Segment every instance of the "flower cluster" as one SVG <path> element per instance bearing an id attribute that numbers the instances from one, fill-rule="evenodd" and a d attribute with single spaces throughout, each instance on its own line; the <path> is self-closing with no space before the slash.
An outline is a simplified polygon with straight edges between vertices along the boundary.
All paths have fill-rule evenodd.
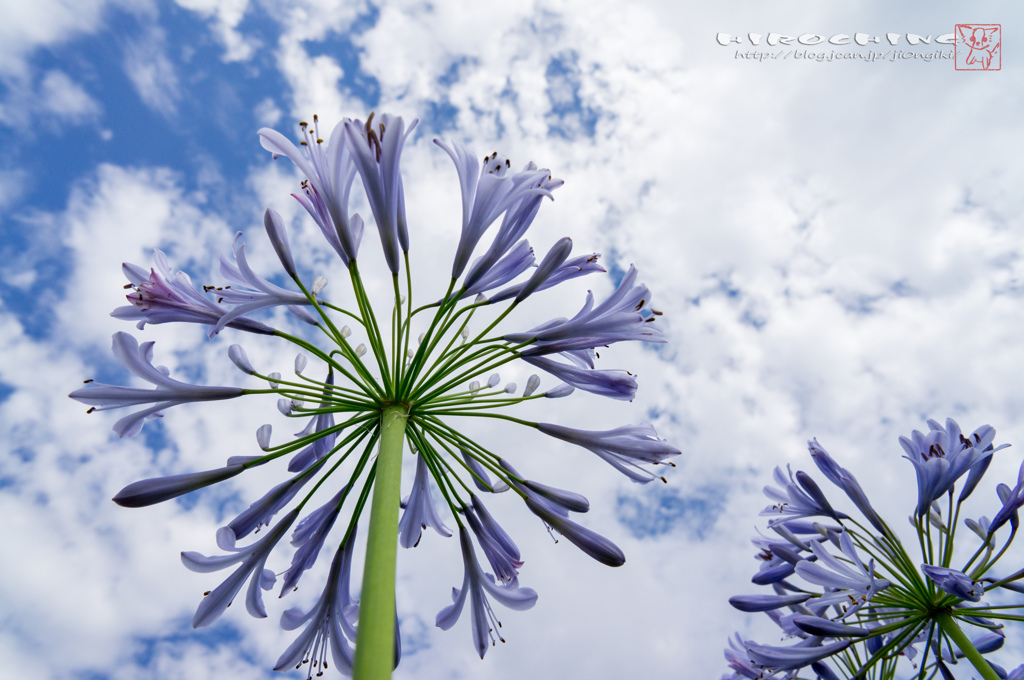
<path id="1" fill-rule="evenodd" d="M 401 654 L 394 612 L 394 550 L 417 546 L 428 528 L 445 538 L 457 533 L 464 566 L 462 585 L 435 621 L 443 629 L 452 628 L 469 602 L 474 647 L 481 657 L 499 636 L 492 600 L 514 610 L 530 609 L 538 595 L 518 581 L 524 561 L 516 544 L 487 509 L 482 496 L 511 491 L 548 527 L 603 564 L 621 566 L 625 556 L 612 542 L 569 518 L 590 508 L 584 496 L 541 484 L 518 472 L 504 457 L 455 427 L 461 417 L 499 418 L 589 450 L 633 481 L 643 484 L 661 476 L 657 468 L 679 453 L 646 424 L 595 432 L 516 418 L 497 410 L 534 400 L 562 397 L 577 389 L 621 400 L 632 400 L 637 388 L 635 376 L 623 370 L 596 369 L 596 349 L 624 341 L 665 342 L 649 294 L 632 265 L 609 297 L 598 303 L 590 293 L 578 313 L 517 332 L 495 330 L 508 314 L 533 295 L 571 279 L 602 271 L 596 254 L 573 255 L 571 239 L 561 238 L 538 262 L 525 235 L 543 203 L 563 183 L 531 163 L 516 173 L 509 160 L 495 154 L 479 159 L 459 143 L 434 140 L 453 159 L 463 195 L 461 233 L 446 291 L 414 307 L 401 155 L 416 126 L 391 115 L 364 121 L 345 119 L 323 137 L 317 119 L 301 124 L 299 145 L 273 129 L 258 131 L 263 148 L 292 162 L 303 177 L 297 198 L 347 271 L 355 305 L 331 302 L 323 276 L 310 280 L 293 259 L 284 221 L 272 208 L 265 211 L 264 226 L 286 276 L 274 283 L 250 267 L 241 233 L 219 263 L 224 284 L 197 287 L 158 250 L 152 270 L 125 263 L 129 304 L 112 312 L 115 317 L 145 324 L 188 323 L 205 325 L 212 339 L 223 331 L 278 338 L 299 348 L 292 378 L 254 367 L 240 344 L 228 347 L 228 358 L 257 385 L 243 388 L 193 385 L 171 378 L 168 369 L 154 365 L 154 345 L 122 332 L 113 335 L 113 353 L 132 373 L 155 386 L 151 389 L 88 382 L 69 396 L 98 410 L 136 408 L 113 426 L 120 437 L 139 434 L 146 421 L 181 403 L 273 396 L 281 413 L 304 421 L 297 435 L 276 441 L 270 424 L 256 431 L 259 454 L 233 457 L 216 469 L 134 482 L 113 497 L 123 507 L 149 506 L 221 482 L 260 465 L 281 465 L 283 480 L 217 532 L 218 556 L 182 552 L 184 566 L 199 572 L 232 569 L 230 575 L 204 597 L 192 621 L 195 628 L 212 624 L 245 586 L 246 610 L 255 617 L 266 617 L 262 593 L 274 587 L 279 577 L 266 564 L 288 534 L 295 552 L 282 577 L 281 597 L 292 591 L 330 541 L 336 546 L 324 592 L 310 611 L 287 610 L 280 621 L 285 629 L 304 629 L 277 662 L 277 670 L 308 665 L 307 676 L 333 665 L 343 673 L 359 672 L 361 652 L 385 657 L 388 673 Z M 385 314 L 376 313 L 358 266 L 365 221 L 348 206 L 357 175 L 365 192 L 394 288 Z M 361 603 L 352 593 L 350 573 L 354 544 L 364 508 L 370 516 Z M 533 374 L 523 388 L 500 382 L 499 368 L 522 360 L 558 381 L 545 390 Z M 307 325 L 296 335 L 255 318 L 263 311 L 282 307 Z M 399 503 L 401 463 L 405 450 L 417 458 L 409 497 Z M 443 517 L 435 505 L 438 492 L 451 517 Z"/>
<path id="2" fill-rule="evenodd" d="M 783 645 L 761 644 L 736 635 L 724 653 L 730 669 L 722 680 L 749 678 L 796 678 L 799 670 L 808 668 L 822 680 L 912 677 L 953 679 L 951 667 L 965 658 L 984 679 L 1024 680 L 1024 666 L 1009 670 L 983 657 L 1004 645 L 1003 621 L 1022 621 L 1024 569 L 997 577 L 996 565 L 1011 545 L 1019 525 L 1018 511 L 1024 503 L 1024 464 L 1013 488 L 1001 483 L 997 488 L 999 504 L 994 517 L 965 518 L 970 548 L 954 547 L 962 509 L 990 465 L 993 453 L 1009 445 L 994 446 L 995 429 L 986 425 L 966 436 L 951 418 L 944 425 L 929 419 L 930 431 L 899 439 L 917 475 L 918 497 L 911 519 L 920 552 L 916 559 L 872 506 L 857 480 L 812 439 L 809 451 L 819 471 L 851 500 L 864 520 L 838 512 L 812 477 L 804 472 L 775 470 L 775 484 L 763 491 L 774 502 L 760 513 L 769 517 L 768 534 L 755 537 L 760 565 L 752 583 L 771 587 L 773 594 L 737 595 L 729 602 L 743 612 L 765 612 L 792 642 Z M 966 474 L 958 494 L 956 486 Z"/>

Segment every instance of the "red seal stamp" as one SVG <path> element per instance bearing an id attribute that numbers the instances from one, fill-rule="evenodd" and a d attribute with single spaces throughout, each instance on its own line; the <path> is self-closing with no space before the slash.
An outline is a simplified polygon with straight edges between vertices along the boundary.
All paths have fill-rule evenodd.
<path id="1" fill-rule="evenodd" d="M 955 29 L 955 66 L 956 70 L 996 71 L 1001 69 L 1001 24 L 956 24 Z"/>

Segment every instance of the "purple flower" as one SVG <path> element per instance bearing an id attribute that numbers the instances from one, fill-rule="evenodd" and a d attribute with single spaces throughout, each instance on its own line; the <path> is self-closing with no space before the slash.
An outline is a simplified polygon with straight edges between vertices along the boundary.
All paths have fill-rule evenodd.
<path id="1" fill-rule="evenodd" d="M 979 602 L 984 594 L 984 586 L 979 582 L 973 580 L 961 571 L 944 567 L 921 564 L 921 570 L 944 591 L 961 599 L 973 602 Z"/>
<path id="2" fill-rule="evenodd" d="M 761 511 L 760 516 L 772 516 L 776 518 L 768 522 L 770 527 L 793 519 L 817 516 L 826 516 L 837 520 L 848 516 L 838 514 L 831 506 L 815 482 L 805 473 L 798 471 L 795 480 L 791 470 L 787 465 L 788 480 L 780 467 L 775 467 L 774 480 L 781 488 L 766 485 L 762 492 L 775 503 Z"/>
<path id="3" fill-rule="evenodd" d="M 183 403 L 229 399 L 239 396 L 244 392 L 241 388 L 230 387 L 196 386 L 170 379 L 167 368 L 153 366 L 153 341 L 147 342 L 140 346 L 134 337 L 124 332 L 118 332 L 113 335 L 112 349 L 115 356 L 129 371 L 155 385 L 155 390 L 108 385 L 90 381 L 83 387 L 72 392 L 69 397 L 93 407 L 90 412 L 148 404 L 154 405 L 118 420 L 112 429 L 121 437 L 132 437 L 140 432 L 147 417 L 159 417 L 161 410 Z"/>
<path id="4" fill-rule="evenodd" d="M 525 239 L 516 244 L 507 254 L 492 267 L 471 281 L 467 280 L 460 298 L 465 298 L 484 293 L 500 286 L 504 285 L 518 276 L 534 265 L 535 260 L 533 250 Z"/>
<path id="5" fill-rule="evenodd" d="M 264 223 L 268 236 L 285 270 L 292 278 L 296 278 L 297 274 L 288 241 L 286 228 L 280 214 L 269 208 L 265 212 Z"/>
<path id="6" fill-rule="evenodd" d="M 232 531 L 236 540 L 244 537 L 254 530 L 258 531 L 261 526 L 269 526 L 272 518 L 276 513 L 289 503 L 296 494 L 315 475 L 303 472 L 286 481 L 275 486 L 261 498 L 253 503 L 244 511 L 228 524 L 227 529 Z"/>
<path id="7" fill-rule="evenodd" d="M 358 215 L 348 216 L 349 195 L 356 170 L 351 153 L 347 147 L 343 120 L 336 125 L 326 145 L 319 136 L 318 119 L 315 115 L 312 131 L 304 121 L 300 125 L 304 139 L 300 144 L 306 148 L 308 158 L 290 141 L 280 133 L 266 127 L 258 131 L 262 147 L 271 152 L 274 158 L 284 155 L 290 159 L 307 179 L 303 184 L 304 195 L 292 194 L 303 206 L 318 225 L 325 237 L 341 258 L 346 267 L 356 258 L 363 225 Z"/>
<path id="8" fill-rule="evenodd" d="M 567 364 L 555 361 L 546 357 L 523 357 L 526 362 L 549 373 L 558 379 L 572 386 L 598 395 L 620 400 L 632 401 L 638 387 L 634 376 L 625 370 L 599 370 L 583 368 L 575 364 Z"/>
<path id="9" fill-rule="evenodd" d="M 492 576 L 483 572 L 476 557 L 469 535 L 464 527 L 460 527 L 459 534 L 465 568 L 464 580 L 461 588 L 453 588 L 453 604 L 443 609 L 436 617 L 436 625 L 443 630 L 448 630 L 456 623 L 463 609 L 468 595 L 471 601 L 472 629 L 475 648 L 482 660 L 486 652 L 489 640 L 493 645 L 497 639 L 503 640 L 497 630 L 500 625 L 487 598 L 489 595 L 510 609 L 520 611 L 532 608 L 537 599 L 537 593 L 531 589 L 519 587 L 517 578 L 503 584 L 495 583 Z"/>
<path id="10" fill-rule="evenodd" d="M 138 320 L 137 327 L 141 331 L 147 323 L 158 324 L 173 322 L 196 323 L 212 326 L 217 324 L 228 311 L 196 290 L 185 272 L 172 270 L 164 253 L 159 250 L 154 250 L 154 268 L 148 271 L 129 263 L 123 263 L 122 269 L 133 291 L 126 296 L 131 305 L 116 308 L 110 315 L 116 318 L 127 320 Z M 232 319 L 227 325 L 235 329 L 262 334 L 272 334 L 275 329 L 240 315 Z"/>
<path id="11" fill-rule="evenodd" d="M 791 647 L 777 647 L 747 643 L 747 651 L 754 662 L 775 671 L 792 670 L 798 670 L 828 657 L 841 652 L 851 645 L 851 641 L 845 640 L 826 645 L 819 646 L 813 643 L 816 639 L 820 644 L 820 638 L 811 638 Z"/>
<path id="12" fill-rule="evenodd" d="M 417 457 L 416 471 L 411 492 L 403 504 L 405 508 L 399 523 L 400 543 L 405 549 L 417 546 L 422 534 L 422 530 L 429 526 L 442 536 L 451 537 L 451 532 L 443 523 L 434 505 L 429 484 L 431 477 L 422 452 Z"/>
<path id="13" fill-rule="evenodd" d="M 874 575 L 874 559 L 866 567 L 859 557 L 848 532 L 844 531 L 839 537 L 841 550 L 846 560 L 842 561 L 831 555 L 819 542 L 811 542 L 810 547 L 818 561 L 803 560 L 796 564 L 795 571 L 802 578 L 811 583 L 833 589 L 816 600 L 815 606 L 820 607 L 830 606 L 836 604 L 844 607 L 843 618 L 854 614 L 869 601 L 876 593 L 889 587 L 890 583 L 884 579 L 877 579 Z"/>
<path id="14" fill-rule="evenodd" d="M 297 548 L 293 556 L 292 562 L 284 577 L 280 597 L 295 587 L 304 571 L 312 567 L 318 557 L 320 550 L 340 511 L 342 498 L 349 487 L 344 487 L 325 504 L 302 519 L 295 528 L 290 542 L 292 546 Z"/>
<path id="15" fill-rule="evenodd" d="M 1003 526 L 1007 521 L 1011 521 L 1011 525 L 1015 530 L 1019 522 L 1018 511 L 1024 504 L 1024 464 L 1022 464 L 1018 474 L 1017 484 L 1011 489 L 1006 484 L 999 484 L 996 490 L 1003 505 L 993 518 L 988 529 L 989 536 Z"/>
<path id="16" fill-rule="evenodd" d="M 834 484 L 842 489 L 869 521 L 876 530 L 886 536 L 890 533 L 885 524 L 871 505 L 855 477 L 844 468 L 838 465 L 826 450 L 818 444 L 817 439 L 813 439 L 808 442 L 808 448 L 812 458 L 823 474 Z"/>
<path id="17" fill-rule="evenodd" d="M 208 289 L 217 291 L 220 300 L 236 306 L 224 316 L 210 329 L 210 336 L 215 335 L 233 320 L 248 313 L 276 306 L 293 306 L 310 305 L 309 301 L 304 294 L 287 290 L 268 281 L 254 272 L 249 266 L 245 256 L 242 232 L 237 232 L 233 243 L 234 264 L 223 254 L 220 259 L 220 272 L 232 285 Z"/>
<path id="18" fill-rule="evenodd" d="M 418 120 L 414 120 L 406 131 L 402 117 L 383 114 L 375 129 L 372 113 L 365 124 L 358 120 L 343 120 L 345 136 L 357 170 L 362 180 L 380 236 L 386 260 L 391 272 L 396 275 L 399 270 L 399 247 L 407 253 L 409 247 L 407 229 L 405 222 L 404 193 L 399 166 L 402 150 L 407 138 L 416 127 Z"/>
<path id="19" fill-rule="evenodd" d="M 550 288 L 564 281 L 592 273 L 606 271 L 598 263 L 599 254 L 592 253 L 565 261 L 562 265 L 540 283 L 534 292 Z M 490 303 L 496 303 L 512 297 L 519 297 L 525 283 L 513 285 L 489 297 Z"/>
<path id="20" fill-rule="evenodd" d="M 538 183 L 537 188 L 543 190 L 530 193 L 506 210 L 502 223 L 488 251 L 473 263 L 466 276 L 464 286 L 469 287 L 480 277 L 484 275 L 509 251 L 513 244 L 525 234 L 539 210 L 542 201 L 545 196 L 551 197 L 551 192 L 563 184 L 562 180 L 552 178 L 547 169 L 538 171 L 546 175 Z M 531 162 L 523 169 L 524 174 L 537 171 L 536 165 Z"/>
<path id="21" fill-rule="evenodd" d="M 117 493 L 112 500 L 122 507 L 144 507 L 165 501 L 236 476 L 246 469 L 242 464 L 230 464 L 225 467 L 197 473 L 189 473 L 142 480 L 130 484 Z"/>
<path id="22" fill-rule="evenodd" d="M 464 507 L 467 520 L 498 580 L 504 584 L 514 580 L 523 564 L 518 547 L 511 538 L 500 526 L 475 494 L 472 494 L 470 506 Z"/>
<path id="23" fill-rule="evenodd" d="M 648 309 L 651 293 L 645 285 L 634 286 L 637 275 L 635 267 L 632 264 L 617 288 L 605 301 L 595 307 L 593 293 L 589 292 L 584 306 L 576 316 L 568 320 L 556 319 L 524 333 L 504 335 L 505 340 L 515 343 L 532 343 L 533 347 L 522 353 L 526 354 L 541 354 L 596 347 L 622 341 L 633 340 L 651 342 L 666 342 L 660 329 L 651 323 L 657 317 Z"/>
<path id="24" fill-rule="evenodd" d="M 658 477 L 650 471 L 639 467 L 639 463 L 660 464 L 670 457 L 678 455 L 680 451 L 658 437 L 653 427 L 649 424 L 625 426 L 605 431 L 586 431 L 545 423 L 539 423 L 538 428 L 541 432 L 588 449 L 600 457 L 635 482 L 646 483 Z"/>
<path id="25" fill-rule="evenodd" d="M 207 594 L 197 610 L 192 622 L 193 628 L 203 627 L 211 624 L 225 611 L 248 577 L 252 575 L 246 598 L 246 609 L 253 617 L 262 618 L 266 616 L 261 590 L 269 590 L 277 579 L 274 572 L 264 567 L 270 553 L 299 513 L 297 509 L 292 511 L 261 539 L 241 549 L 235 546 L 235 533 L 227 527 L 221 528 L 217 533 L 218 546 L 232 554 L 209 557 L 193 552 L 181 552 L 182 563 L 190 570 L 205 573 L 220 570 L 241 561 L 240 566 L 219 586 Z"/>
<path id="26" fill-rule="evenodd" d="M 724 650 L 724 655 L 729 667 L 735 672 L 731 675 L 723 676 L 722 680 L 737 680 L 744 678 L 751 680 L 768 680 L 775 677 L 775 674 L 768 676 L 759 665 L 752 660 L 746 649 L 746 642 L 736 633 L 729 641 L 729 647 Z"/>
<path id="27" fill-rule="evenodd" d="M 927 434 L 914 430 L 910 438 L 900 436 L 900 442 L 906 452 L 906 457 L 914 465 L 918 483 L 918 503 L 916 513 L 920 517 L 927 514 L 931 503 L 950 490 L 959 478 L 996 451 L 1005 448 L 1006 444 L 994 448 L 992 444 L 995 434 L 994 428 L 984 425 L 975 430 L 968 438 L 963 435 L 957 423 L 948 417 L 945 428 L 933 419 L 927 421 L 931 429 Z"/>
<path id="28" fill-rule="evenodd" d="M 354 651 L 350 642 L 355 640 L 356 632 L 353 623 L 357 615 L 357 602 L 352 601 L 350 593 L 350 572 L 355 532 L 354 528 L 348 541 L 336 552 L 325 588 L 315 605 L 305 615 L 296 607 L 283 612 L 280 625 L 286 630 L 293 630 L 308 622 L 305 629 L 279 658 L 274 670 L 281 671 L 291 668 L 299 669 L 304 663 L 310 663 L 307 680 L 316 672 L 319 677 L 327 667 L 327 649 L 329 644 L 335 667 L 344 675 L 351 676 L 354 657 Z M 396 650 L 399 643 L 396 636 Z"/>
<path id="29" fill-rule="evenodd" d="M 568 519 L 569 511 L 578 512 L 588 512 L 589 504 L 586 498 L 579 494 L 526 480 L 504 459 L 499 459 L 499 465 L 511 474 L 511 482 L 524 496 L 528 509 L 544 521 L 550 532 L 554 530 L 561 534 L 585 553 L 601 563 L 614 567 L 621 566 L 625 561 L 625 557 L 621 549 L 608 539 Z"/>
<path id="30" fill-rule="evenodd" d="M 520 172 L 508 177 L 510 162 L 496 155 L 484 157 L 483 166 L 479 165 L 474 154 L 458 142 L 451 142 L 449 146 L 437 138 L 433 142 L 446 151 L 455 163 L 460 182 L 463 206 L 462 230 L 452 269 L 452 278 L 457 279 L 464 270 L 474 249 L 488 227 L 504 212 L 515 205 L 521 209 L 504 223 L 494 245 L 466 279 L 481 277 L 526 230 L 538 209 L 540 196 L 551 196 L 550 190 L 558 186 L 546 170 L 538 170 L 532 164 Z M 538 199 L 535 204 L 529 200 L 534 197 Z M 551 182 L 545 186 L 545 177 Z"/>
<path id="31" fill-rule="evenodd" d="M 515 299 L 516 305 L 534 292 L 563 265 L 571 252 L 573 242 L 568 237 L 564 237 L 555 243 L 532 275 L 521 288 Z"/>
<path id="32" fill-rule="evenodd" d="M 493 484 L 488 474 L 481 464 L 470 453 L 463 449 L 460 450 L 462 457 L 471 471 L 474 484 L 482 491 L 493 493 L 501 493 L 509 490 L 510 486 L 499 480 Z"/>
<path id="33" fill-rule="evenodd" d="M 803 603 L 813 596 L 808 593 L 792 595 L 742 595 L 731 597 L 728 602 L 735 608 L 746 613 L 761 612 L 792 606 Z"/>
<path id="34" fill-rule="evenodd" d="M 867 636 L 871 633 L 868 629 L 846 625 L 840 622 L 812 615 L 794 615 L 793 624 L 802 631 L 812 636 L 825 637 L 853 637 L 858 638 Z"/>
<path id="35" fill-rule="evenodd" d="M 616 545 L 606 538 L 576 523 L 559 513 L 552 511 L 550 504 L 539 503 L 536 496 L 527 496 L 525 501 L 529 510 L 539 517 L 552 529 L 562 535 L 588 555 L 603 564 L 614 567 L 621 566 L 625 561 L 625 557 L 621 550 Z"/>

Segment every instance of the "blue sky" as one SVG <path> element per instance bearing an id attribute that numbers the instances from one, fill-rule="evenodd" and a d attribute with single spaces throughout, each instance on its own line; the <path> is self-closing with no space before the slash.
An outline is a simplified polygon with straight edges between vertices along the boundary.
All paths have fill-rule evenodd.
<path id="1" fill-rule="evenodd" d="M 631 405 L 580 396 L 558 402 L 560 422 L 581 427 L 648 421 L 684 452 L 668 486 L 638 487 L 581 453 L 494 429 L 549 483 L 585 492 L 593 506 L 586 523 L 624 548 L 628 565 L 613 571 L 550 539 L 536 520 L 510 505 L 501 516 L 529 559 L 538 607 L 501 616 L 508 643 L 477 660 L 466 621 L 444 634 L 432 622 L 462 575 L 454 541 L 430 540 L 400 555 L 398 596 L 407 655 L 395 678 L 643 677 L 706 677 L 725 672 L 720 650 L 731 633 L 775 635 L 727 606 L 755 569 L 749 542 L 774 465 L 807 465 L 805 442 L 817 436 L 896 517 L 909 511 L 912 474 L 895 439 L 933 418 L 955 417 L 967 431 L 988 422 L 1011 444 L 989 471 L 988 498 L 997 481 L 1011 482 L 1021 462 L 1024 263 L 1022 132 L 1022 11 L 1016 3 L 930 3 L 926 11 L 877 2 L 833 6 L 807 1 L 505 3 L 215 0 L 0 3 L 0 253 L 0 509 L 9 520 L 0 593 L 0 664 L 52 678 L 265 676 L 291 637 L 275 625 L 284 606 L 275 598 L 266 622 L 233 610 L 210 629 L 194 632 L 188 625 L 201 594 L 217 581 L 183 569 L 178 551 L 213 552 L 215 530 L 276 480 L 259 470 L 188 500 L 133 512 L 107 500 L 131 480 L 209 468 L 255 447 L 253 432 L 271 415 L 223 407 L 174 410 L 136 439 L 118 441 L 106 419 L 65 398 L 83 379 L 126 380 L 110 353 L 110 334 L 131 327 L 108 316 L 123 300 L 121 262 L 149 266 L 156 247 L 199 283 L 217 279 L 216 260 L 242 230 L 257 269 L 274 271 L 260 221 L 268 205 L 286 216 L 303 268 L 341 282 L 338 266 L 292 198 L 299 177 L 260 148 L 255 130 L 268 125 L 290 134 L 315 112 L 325 121 L 385 111 L 420 121 L 403 162 L 413 243 L 424 287 L 450 262 L 460 225 L 458 185 L 451 163 L 431 138 L 459 139 L 481 155 L 496 150 L 520 165 L 531 159 L 567 181 L 531 228 L 531 242 L 543 249 L 566 234 L 584 251 L 600 251 L 612 276 L 545 299 L 537 315 L 565 315 L 590 287 L 605 294 L 632 262 L 654 294 L 669 344 L 614 348 L 607 359 L 640 375 L 640 393 Z M 747 60 L 715 34 L 943 34 L 966 22 L 1002 23 L 1005 58 L 1000 72 L 959 72 L 945 59 Z M 232 339 L 207 342 L 201 328 L 152 327 L 143 332 L 177 376 L 237 384 L 241 377 L 223 358 Z M 288 368 L 288 352 L 253 344 L 250 358 Z M 1005 663 L 1024 657 L 1020 631 L 1007 645 Z M 922 55 L 949 47 L 905 44 L 898 49 Z M 308 586 L 296 601 L 306 607 L 317 594 Z M 325 563 L 305 578 L 323 581 Z"/>

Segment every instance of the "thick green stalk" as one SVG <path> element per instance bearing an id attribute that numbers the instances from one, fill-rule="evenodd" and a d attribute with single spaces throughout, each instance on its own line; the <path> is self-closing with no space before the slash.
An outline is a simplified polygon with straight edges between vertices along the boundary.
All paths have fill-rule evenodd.
<path id="1" fill-rule="evenodd" d="M 936 615 L 935 620 L 941 628 L 953 641 L 980 674 L 987 680 L 1000 680 L 998 676 L 992 667 L 983 657 L 949 614 L 944 612 Z"/>
<path id="2" fill-rule="evenodd" d="M 401 473 L 404 439 L 408 413 L 407 406 L 394 404 L 385 409 L 381 416 L 381 442 L 375 466 L 375 476 L 359 615 L 354 667 L 354 680 L 386 680 L 390 678 L 394 663 L 395 587 Z"/>

